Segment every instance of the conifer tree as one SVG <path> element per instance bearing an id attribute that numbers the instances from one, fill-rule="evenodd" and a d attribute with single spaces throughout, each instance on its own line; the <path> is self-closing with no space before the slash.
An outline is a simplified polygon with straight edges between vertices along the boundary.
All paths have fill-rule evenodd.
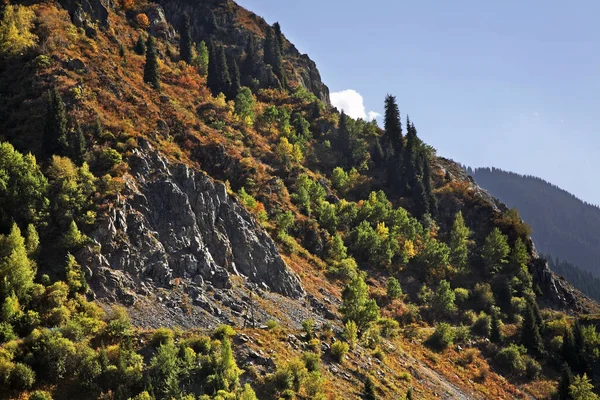
<path id="1" fill-rule="evenodd" d="M 246 45 L 245 52 L 245 57 L 241 69 L 242 79 L 242 83 L 246 86 L 252 88 L 252 84 L 253 80 L 257 78 L 257 67 L 260 61 L 259 57 L 257 55 L 257 51 L 255 42 L 254 35 L 250 34 Z"/>
<path id="2" fill-rule="evenodd" d="M 406 395 L 406 400 L 413 400 L 413 389 L 411 388 L 409 388 Z"/>
<path id="3" fill-rule="evenodd" d="M 45 154 L 49 155 L 56 154 L 63 154 L 67 146 L 66 133 L 67 135 L 67 122 L 65 106 L 61 96 L 57 88 L 56 87 L 48 92 L 48 103 L 47 108 L 46 123 L 43 140 L 43 146 Z"/>
<path id="4" fill-rule="evenodd" d="M 192 47 L 193 45 L 192 40 L 190 18 L 186 12 L 183 17 L 183 21 L 181 29 L 180 38 L 180 56 L 182 60 L 191 65 L 192 59 Z"/>
<path id="5" fill-rule="evenodd" d="M 373 381 L 371 377 L 367 377 L 364 383 L 364 399 L 367 400 L 376 400 L 377 396 L 375 390 L 375 386 Z"/>
<path id="6" fill-rule="evenodd" d="M 571 369 L 567 363 L 563 363 L 561 370 L 561 375 L 556 395 L 558 400 L 570 400 L 572 399 L 570 395 L 569 389 L 573 381 L 573 375 Z"/>
<path id="7" fill-rule="evenodd" d="M 283 54 L 284 50 L 284 43 L 283 36 L 279 22 L 275 22 L 273 25 L 274 35 L 275 33 L 275 38 L 277 41 L 277 45 L 278 43 L 280 53 Z"/>
<path id="8" fill-rule="evenodd" d="M 218 24 L 214 13 L 211 8 L 207 14 L 206 15 L 206 22 L 205 27 L 206 25 L 205 31 L 206 33 L 209 37 L 217 33 L 218 28 Z"/>
<path id="9" fill-rule="evenodd" d="M 208 64 L 207 87 L 212 91 L 213 96 L 217 96 L 219 93 L 218 68 L 217 55 L 217 51 L 216 46 L 211 39 L 208 44 L 208 51 L 209 53 Z"/>
<path id="10" fill-rule="evenodd" d="M 574 334 L 573 330 L 569 328 L 566 331 L 563 336 L 562 351 L 561 351 L 564 361 L 573 369 L 580 372 L 579 351 L 576 346 Z M 577 322 L 576 327 L 577 329 L 578 324 Z"/>
<path id="11" fill-rule="evenodd" d="M 217 67 L 218 93 L 230 94 L 231 86 L 231 80 L 225 50 L 223 46 L 219 46 L 217 50 Z"/>
<path id="12" fill-rule="evenodd" d="M 76 120 L 75 131 L 70 133 L 69 140 L 69 156 L 77 165 L 81 166 L 84 161 L 85 156 L 87 147 L 87 142 L 84 135 L 80 125 Z"/>
<path id="13" fill-rule="evenodd" d="M 422 179 L 428 206 L 428 213 L 433 217 L 435 217 L 437 213 L 437 200 L 433 192 L 431 177 L 431 169 L 430 165 L 429 160 L 426 154 L 422 154 L 421 158 L 422 162 L 422 168 L 423 172 Z"/>
<path id="14" fill-rule="evenodd" d="M 410 121 L 409 117 L 407 115 L 407 125 L 406 144 L 403 149 L 401 164 L 401 184 L 400 186 L 401 192 L 408 193 L 415 190 L 415 187 L 419 181 L 418 175 L 417 156 L 418 139 L 416 130 L 414 126 Z"/>
<path id="15" fill-rule="evenodd" d="M 502 322 L 499 316 L 499 311 L 496 311 L 492 313 L 491 324 L 491 328 L 490 341 L 494 343 L 498 343 L 502 342 L 503 338 L 502 331 L 501 332 Z"/>
<path id="16" fill-rule="evenodd" d="M 544 348 L 539 326 L 536 320 L 535 314 L 531 302 L 528 303 L 523 316 L 523 321 L 521 329 L 521 343 L 534 355 L 538 356 L 542 355 Z"/>
<path id="17" fill-rule="evenodd" d="M 240 73 L 237 62 L 236 62 L 235 58 L 231 57 L 228 64 L 231 83 L 228 97 L 231 99 L 235 99 L 239 92 L 241 85 Z"/>
<path id="18" fill-rule="evenodd" d="M 150 35 L 146 43 L 146 61 L 144 71 L 144 82 L 148 83 L 155 89 L 160 89 L 160 85 L 158 64 L 155 39 Z"/>
<path id="19" fill-rule="evenodd" d="M 139 55 L 144 55 L 146 52 L 146 45 L 142 35 L 139 35 L 138 39 L 135 46 L 134 47 L 134 51 Z"/>
<path id="20" fill-rule="evenodd" d="M 287 86 L 284 68 L 283 65 L 282 55 L 279 47 L 279 43 L 276 37 L 274 36 L 273 29 L 268 29 L 266 35 L 264 53 L 264 63 L 271 66 L 275 75 L 279 80 L 283 89 Z"/>
<path id="21" fill-rule="evenodd" d="M 402 129 L 401 124 L 399 108 L 398 107 L 395 96 L 387 95 L 385 101 L 385 111 L 384 126 L 385 132 L 384 139 L 385 145 L 391 145 L 394 154 L 397 155 L 402 151 L 403 143 Z"/>

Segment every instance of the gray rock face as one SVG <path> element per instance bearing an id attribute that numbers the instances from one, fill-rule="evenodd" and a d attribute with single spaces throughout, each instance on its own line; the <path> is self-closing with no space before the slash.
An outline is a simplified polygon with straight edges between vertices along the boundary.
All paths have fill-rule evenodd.
<path id="1" fill-rule="evenodd" d="M 266 289 L 294 298 L 302 296 L 304 292 L 298 279 L 288 268 L 282 259 L 273 241 L 248 212 L 233 198 L 228 195 L 223 184 L 215 182 L 205 174 L 181 164 L 171 164 L 142 140 L 140 149 L 135 151 L 129 162 L 131 173 L 125 176 L 125 189 L 105 220 L 101 222 L 92 237 L 100 247 L 99 251 L 89 251 L 86 258 L 92 285 L 99 295 L 112 295 L 121 299 L 125 287 L 137 291 L 144 285 L 167 286 L 176 278 L 199 284 L 209 284 L 217 288 L 230 288 L 230 276 L 240 275 Z"/>

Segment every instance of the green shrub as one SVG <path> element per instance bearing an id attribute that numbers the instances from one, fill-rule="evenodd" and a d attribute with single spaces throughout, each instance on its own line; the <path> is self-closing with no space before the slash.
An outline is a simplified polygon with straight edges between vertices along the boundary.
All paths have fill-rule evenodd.
<path id="1" fill-rule="evenodd" d="M 393 277 L 392 277 L 388 279 L 387 287 L 387 291 L 386 289 L 387 296 L 391 299 L 395 299 L 399 298 L 402 294 L 402 289 L 397 279 Z"/>
<path id="2" fill-rule="evenodd" d="M 40 390 L 36 390 L 29 395 L 29 400 L 53 400 L 51 394 L 45 391 Z"/>
<path id="3" fill-rule="evenodd" d="M 526 371 L 526 364 L 524 356 L 527 352 L 523 346 L 518 346 L 512 343 L 511 345 L 499 351 L 495 358 L 495 360 L 499 367 L 508 373 L 512 374 L 516 376 L 522 376 Z"/>
<path id="4" fill-rule="evenodd" d="M 307 319 L 302 322 L 302 326 L 304 331 L 306 334 L 308 340 L 314 338 L 315 332 L 315 321 L 311 319 Z"/>
<path id="5" fill-rule="evenodd" d="M 455 341 L 460 343 L 464 343 L 470 340 L 471 338 L 471 334 L 470 327 L 462 324 L 460 326 L 455 329 Z"/>
<path id="6" fill-rule="evenodd" d="M 277 321 L 271 319 L 267 321 L 266 325 L 269 330 L 273 330 L 277 328 L 279 325 Z"/>
<path id="7" fill-rule="evenodd" d="M 35 373 L 28 365 L 20 363 L 16 363 L 10 374 L 10 387 L 14 390 L 20 392 L 31 388 L 35 382 Z"/>
<path id="8" fill-rule="evenodd" d="M 194 336 L 185 340 L 184 345 L 191 348 L 198 354 L 207 354 L 211 351 L 212 345 L 211 339 L 207 336 L 201 335 L 203 336 Z"/>
<path id="9" fill-rule="evenodd" d="M 473 334 L 485 337 L 489 337 L 491 333 L 491 317 L 483 312 L 482 311 L 471 328 Z"/>
<path id="10" fill-rule="evenodd" d="M 310 352 L 305 352 L 302 357 L 302 359 L 306 367 L 309 372 L 318 371 L 320 370 L 321 366 L 320 358 L 318 354 Z"/>
<path id="11" fill-rule="evenodd" d="M 426 344 L 435 350 L 440 351 L 445 349 L 453 343 L 454 337 L 454 332 L 452 328 L 449 324 L 441 322 L 437 325 L 435 330 L 431 336 L 427 339 Z"/>
<path id="12" fill-rule="evenodd" d="M 17 337 L 15 333 L 11 324 L 7 322 L 1 322 L 0 325 L 0 344 L 16 339 Z"/>
<path id="13" fill-rule="evenodd" d="M 349 346 L 346 342 L 340 341 L 336 341 L 338 342 L 333 343 L 331 347 L 331 353 L 334 359 L 339 363 L 341 363 L 349 350 Z"/>
<path id="14" fill-rule="evenodd" d="M 395 319 L 389 318 L 381 318 L 378 322 L 380 329 L 381 335 L 386 338 L 392 338 L 397 336 L 399 328 L 399 323 Z"/>
<path id="15" fill-rule="evenodd" d="M 159 347 L 160 345 L 173 343 L 174 337 L 173 330 L 163 327 L 155 330 L 152 336 L 151 343 L 153 347 Z"/>
<path id="16" fill-rule="evenodd" d="M 530 380 L 534 380 L 538 378 L 541 373 L 542 369 L 542 368 L 539 362 L 538 362 L 534 359 L 530 357 L 527 357 L 525 362 L 526 368 L 526 375 Z"/>
<path id="17" fill-rule="evenodd" d="M 454 291 L 456 302 L 461 305 L 465 303 L 468 299 L 470 295 L 470 293 L 468 289 L 462 288 L 455 288 Z"/>
<path id="18" fill-rule="evenodd" d="M 350 320 L 345 323 L 344 329 L 343 336 L 349 345 L 349 346 L 353 350 L 356 345 L 357 340 L 358 336 L 358 328 L 355 322 L 351 320 Z"/>
<path id="19" fill-rule="evenodd" d="M 101 151 L 97 156 L 96 164 L 96 168 L 100 170 L 102 174 L 109 172 L 116 166 L 122 163 L 123 160 L 121 154 L 112 148 L 108 148 Z"/>
<path id="20" fill-rule="evenodd" d="M 222 340 L 227 337 L 232 337 L 236 335 L 236 333 L 235 329 L 228 325 L 222 324 L 217 327 L 213 333 L 213 337 L 217 339 Z"/>

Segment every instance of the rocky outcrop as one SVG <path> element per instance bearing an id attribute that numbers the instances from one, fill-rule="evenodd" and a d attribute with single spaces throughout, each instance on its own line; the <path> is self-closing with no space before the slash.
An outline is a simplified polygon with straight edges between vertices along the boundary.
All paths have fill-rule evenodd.
<path id="1" fill-rule="evenodd" d="M 113 8 L 113 4 L 112 0 L 60 0 L 61 5 L 68 11 L 74 24 L 79 27 L 90 27 L 92 23 L 97 21 L 100 25 L 105 28 L 109 26 L 109 10 Z"/>
<path id="2" fill-rule="evenodd" d="M 141 145 L 128 160 L 132 172 L 124 176 L 125 188 L 105 219 L 99 223 L 99 227 L 91 236 L 95 242 L 84 256 L 93 287 L 100 296 L 112 296 L 127 301 L 127 290 L 139 291 L 142 286 L 151 291 L 153 287 L 167 286 L 178 280 L 225 289 L 231 287 L 231 276 L 238 275 L 260 288 L 294 298 L 302 297 L 304 292 L 298 279 L 286 266 L 271 238 L 236 199 L 228 195 L 223 184 L 214 181 L 204 173 L 196 171 L 182 164 L 172 164 L 159 154 L 144 140 L 140 140 Z"/>

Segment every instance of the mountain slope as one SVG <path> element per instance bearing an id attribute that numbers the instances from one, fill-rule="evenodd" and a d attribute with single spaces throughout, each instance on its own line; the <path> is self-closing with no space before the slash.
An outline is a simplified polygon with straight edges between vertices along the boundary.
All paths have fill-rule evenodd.
<path id="1" fill-rule="evenodd" d="M 189 14 L 193 40 L 206 39 L 224 66 L 232 56 L 243 62 L 250 56 L 241 50 L 251 34 L 263 54 L 267 36 L 277 31 L 231 1 L 106 2 L 64 0 L 3 9 L 2 29 L 13 11 L 32 24 L 18 27 L 37 36 L 38 41 L 0 59 L 0 234 L 0 389 L 0 397 L 21 398 L 36 390 L 50 392 L 54 398 L 154 399 L 403 398 L 410 389 L 416 398 L 549 398 L 557 383 L 555 348 L 565 332 L 573 332 L 578 313 L 594 314 L 598 306 L 556 277 L 538 256 L 523 222 L 469 179 L 460 166 L 439 156 L 419 139 L 414 124 L 401 124 L 399 114 L 390 120 L 399 127 L 385 130 L 332 109 L 315 67 L 284 38 L 277 39 L 287 80 L 262 79 L 274 67 L 259 60 L 257 68 L 239 79 L 259 83 L 225 96 L 207 87 L 217 69 L 206 75 L 195 61 L 189 64 L 180 58 L 181 10 Z M 160 89 L 147 83 L 147 65 L 157 65 Z M 505 353 L 514 358 L 516 369 L 506 363 Z"/>
<path id="2" fill-rule="evenodd" d="M 600 208 L 582 201 L 571 194 L 541 179 L 530 176 L 525 176 L 493 168 L 477 168 L 468 171 L 481 186 L 510 207 L 517 208 L 524 220 L 533 227 L 533 237 L 537 246 L 542 253 L 551 255 L 567 261 L 580 267 L 598 276 L 600 272 L 598 265 L 600 258 Z"/>

